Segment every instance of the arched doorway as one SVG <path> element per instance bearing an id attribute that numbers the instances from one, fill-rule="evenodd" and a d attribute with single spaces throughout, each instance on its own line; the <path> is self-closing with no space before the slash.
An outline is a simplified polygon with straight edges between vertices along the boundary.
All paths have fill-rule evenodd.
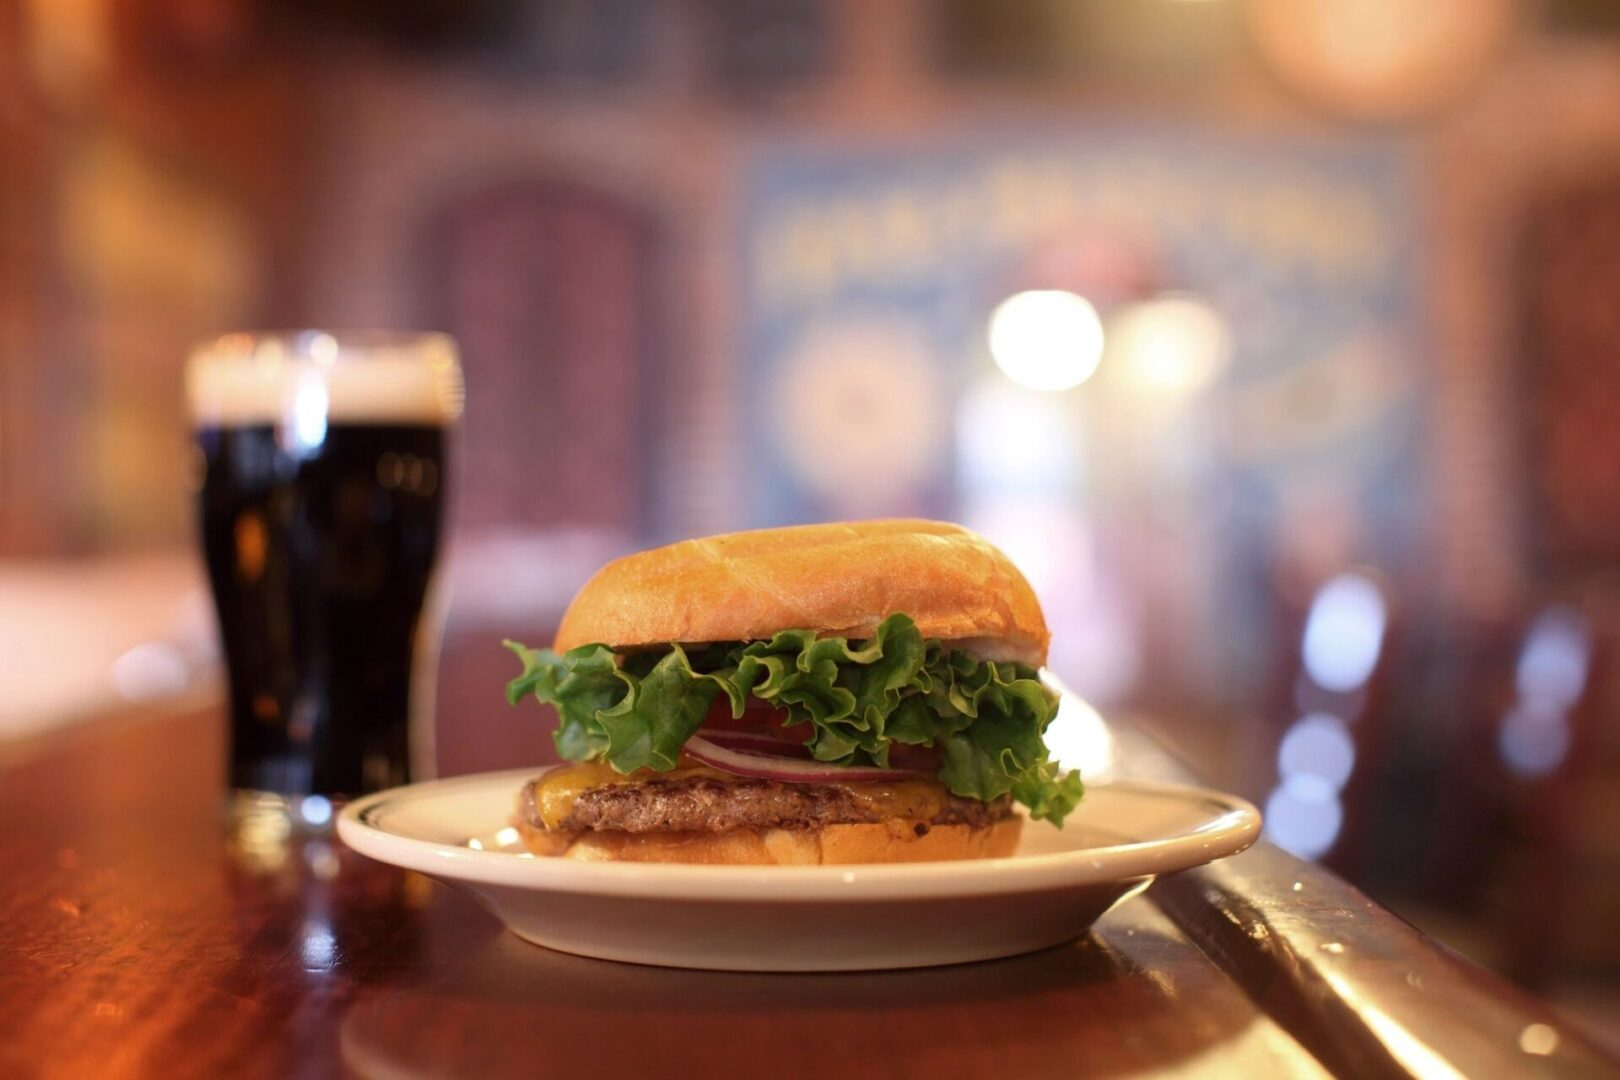
<path id="1" fill-rule="evenodd" d="M 462 343 L 468 390 L 456 515 L 461 529 L 583 527 L 634 536 L 657 528 L 651 463 L 660 430 L 660 303 L 656 293 L 657 233 L 648 213 L 617 196 L 573 183 L 523 179 L 487 186 L 442 208 L 430 218 L 424 266 L 428 315 Z"/>

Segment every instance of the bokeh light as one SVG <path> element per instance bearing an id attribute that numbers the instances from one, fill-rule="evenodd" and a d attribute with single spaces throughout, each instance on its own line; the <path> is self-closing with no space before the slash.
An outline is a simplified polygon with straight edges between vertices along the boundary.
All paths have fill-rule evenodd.
<path id="1" fill-rule="evenodd" d="M 1211 384 L 1224 369 L 1229 351 L 1230 334 L 1224 319 L 1211 305 L 1191 296 L 1167 296 L 1127 306 L 1113 318 L 1108 329 L 1108 356 L 1111 370 L 1117 358 L 1121 374 L 1145 389 L 1170 393 L 1182 393 L 1199 390 Z"/>
<path id="2" fill-rule="evenodd" d="M 1565 608 L 1553 608 L 1541 614 L 1530 627 L 1516 670 L 1516 688 L 1521 698 L 1551 708 L 1566 709 L 1573 705 L 1584 690 L 1590 658 L 1590 631 L 1579 615 Z"/>
<path id="3" fill-rule="evenodd" d="M 1537 778 L 1554 772 L 1567 757 L 1573 738 L 1569 715 L 1586 690 L 1592 645 L 1590 628 L 1578 612 L 1555 606 L 1538 615 L 1527 632 L 1515 671 L 1516 700 L 1503 718 L 1498 733 L 1498 750 L 1508 769 L 1525 778 Z"/>
<path id="4" fill-rule="evenodd" d="M 1303 717 L 1290 728 L 1280 744 L 1278 758 L 1279 772 L 1286 782 L 1290 777 L 1305 775 L 1319 777 L 1337 791 L 1343 787 L 1352 772 L 1355 756 L 1354 742 L 1344 721 L 1327 714 L 1318 713 Z"/>
<path id="5" fill-rule="evenodd" d="M 1083 297 L 1064 290 L 1034 290 L 1017 293 L 1001 303 L 992 313 L 989 326 L 989 348 L 998 367 L 1015 382 L 1030 389 L 1052 391 L 1066 390 L 1082 384 L 1096 372 L 1104 349 L 1104 328 L 1095 307 Z"/>
<path id="6" fill-rule="evenodd" d="M 1506 764 L 1517 774 L 1532 778 L 1546 775 L 1559 767 L 1568 752 L 1572 735 L 1562 713 L 1540 714 L 1520 708 L 1510 710 L 1504 719 L 1498 737 L 1499 750 Z"/>
<path id="7" fill-rule="evenodd" d="M 1387 623 L 1387 609 L 1377 585 L 1363 575 L 1348 573 L 1337 576 L 1321 587 L 1311 605 L 1303 637 L 1303 658 L 1306 671 L 1317 684 L 1330 691 L 1345 693 L 1357 689 L 1369 679 L 1378 660 Z"/>
<path id="8" fill-rule="evenodd" d="M 1301 858 L 1314 859 L 1327 853 L 1336 841 L 1343 823 L 1343 810 L 1336 793 L 1327 782 L 1318 777 L 1302 774 L 1287 780 L 1271 794 L 1264 811 L 1266 838 Z"/>
<path id="9" fill-rule="evenodd" d="M 1051 496 L 1062 495 L 1084 464 L 1084 432 L 1061 400 L 990 376 L 971 386 L 958 404 L 955 428 L 958 472 L 963 489 L 968 493 L 1029 491 Z"/>
<path id="10" fill-rule="evenodd" d="M 1114 761 L 1114 738 L 1100 713 L 1086 700 L 1072 691 L 1057 677 L 1049 671 L 1043 677 L 1059 694 L 1059 710 L 1044 734 L 1052 759 L 1066 769 L 1078 769 L 1085 783 L 1103 782 L 1112 777 Z"/>

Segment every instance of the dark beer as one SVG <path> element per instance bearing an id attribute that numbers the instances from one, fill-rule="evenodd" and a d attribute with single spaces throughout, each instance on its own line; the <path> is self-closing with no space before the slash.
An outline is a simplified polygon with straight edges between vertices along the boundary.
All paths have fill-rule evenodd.
<path id="1" fill-rule="evenodd" d="M 448 405 L 437 418 L 431 393 L 413 404 L 410 374 L 382 366 L 333 378 L 321 367 L 288 362 L 285 380 L 256 368 L 250 380 L 212 369 L 198 377 L 194 360 L 193 405 L 201 471 L 198 498 L 205 558 L 218 614 L 229 685 L 231 783 L 234 788 L 290 795 L 352 795 L 406 782 L 410 777 L 411 688 L 420 635 L 437 633 L 423 621 L 444 515 L 446 426 L 454 412 Z"/>

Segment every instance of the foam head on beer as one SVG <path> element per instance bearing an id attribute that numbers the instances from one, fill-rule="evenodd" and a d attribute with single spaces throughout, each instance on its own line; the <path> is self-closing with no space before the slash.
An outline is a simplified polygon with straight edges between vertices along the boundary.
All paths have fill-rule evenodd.
<path id="1" fill-rule="evenodd" d="M 235 788 L 292 795 L 351 795 L 409 780 L 412 688 L 424 637 L 437 632 L 423 612 L 439 548 L 445 501 L 447 431 L 463 408 L 462 378 L 453 341 L 442 335 L 376 334 L 348 335 L 311 331 L 284 335 L 231 334 L 196 349 L 188 364 L 187 387 L 200 467 L 197 498 L 204 551 L 224 645 L 231 711 L 230 778 Z"/>
<path id="2" fill-rule="evenodd" d="M 460 416 L 465 397 L 455 343 L 447 335 L 375 333 L 342 336 L 318 330 L 287 335 L 228 334 L 194 349 L 187 368 L 186 381 L 191 414 L 198 426 L 296 423 L 300 412 L 313 413 L 317 401 L 327 422 L 451 424 Z"/>

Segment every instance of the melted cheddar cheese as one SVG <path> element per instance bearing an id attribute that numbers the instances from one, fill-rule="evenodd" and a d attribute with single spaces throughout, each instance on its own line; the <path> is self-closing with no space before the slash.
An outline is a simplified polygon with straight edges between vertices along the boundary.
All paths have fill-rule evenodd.
<path id="1" fill-rule="evenodd" d="M 538 817 L 547 829 L 556 829 L 570 814 L 577 799 L 590 789 L 652 781 L 670 782 L 701 778 L 723 783 L 746 784 L 762 782 L 711 768 L 683 755 L 674 769 L 662 772 L 645 768 L 626 775 L 617 772 L 604 762 L 589 762 L 560 766 L 545 773 L 533 783 L 533 803 Z M 818 781 L 818 785 L 839 788 L 849 793 L 874 817 L 928 822 L 945 810 L 949 793 L 941 782 L 929 776 L 887 781 Z"/>

